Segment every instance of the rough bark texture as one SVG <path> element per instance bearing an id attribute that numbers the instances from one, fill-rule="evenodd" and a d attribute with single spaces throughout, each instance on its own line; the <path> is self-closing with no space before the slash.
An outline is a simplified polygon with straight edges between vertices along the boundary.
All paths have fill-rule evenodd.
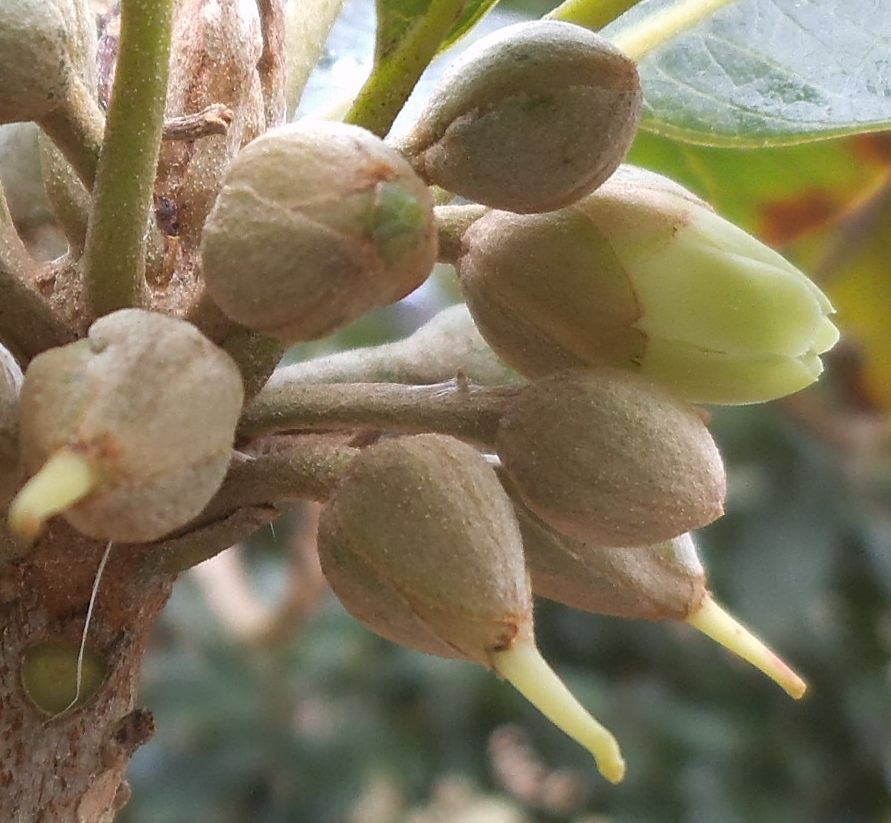
<path id="1" fill-rule="evenodd" d="M 0 800 L 0 819 L 20 823 L 62 822 L 93 823 L 110 820 L 129 793 L 123 784 L 123 774 L 134 751 L 152 735 L 151 713 L 133 709 L 137 679 L 149 632 L 170 593 L 170 580 L 139 573 L 145 557 L 145 547 L 114 546 L 98 593 L 87 645 L 105 660 L 108 675 L 96 693 L 83 705 L 54 719 L 33 705 L 22 684 L 22 664 L 30 647 L 42 641 L 60 641 L 78 648 L 95 575 L 105 546 L 80 536 L 62 521 L 57 521 L 26 559 L 0 566 Z"/>

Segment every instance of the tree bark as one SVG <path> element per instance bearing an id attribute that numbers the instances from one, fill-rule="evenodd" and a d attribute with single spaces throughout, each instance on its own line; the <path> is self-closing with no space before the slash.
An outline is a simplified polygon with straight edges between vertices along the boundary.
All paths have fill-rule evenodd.
<path id="1" fill-rule="evenodd" d="M 97 596 L 86 646 L 106 663 L 106 676 L 96 692 L 85 703 L 55 718 L 38 708 L 23 686 L 23 663 L 35 654 L 34 645 L 50 642 L 67 647 L 77 654 L 95 576 L 105 545 L 80 536 L 59 519 L 26 559 L 0 564 L 0 820 L 16 823 L 104 823 L 111 820 L 130 794 L 123 775 L 135 750 L 150 738 L 154 727 L 150 712 L 134 708 L 135 689 L 149 633 L 170 592 L 171 580 L 143 574 L 146 546 L 113 546 Z M 59 670 L 61 692 L 71 691 L 71 669 Z"/>

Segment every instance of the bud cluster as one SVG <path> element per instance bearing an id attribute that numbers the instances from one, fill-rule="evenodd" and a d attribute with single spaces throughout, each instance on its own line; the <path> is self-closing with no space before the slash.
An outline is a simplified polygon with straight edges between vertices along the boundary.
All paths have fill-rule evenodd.
<path id="1" fill-rule="evenodd" d="M 592 751 L 604 776 L 616 781 L 624 769 L 613 738 L 582 712 L 558 681 L 542 669 L 535 649 L 530 597 L 534 593 L 601 615 L 687 622 L 755 665 L 796 698 L 804 693 L 803 681 L 713 600 L 690 533 L 723 515 L 726 482 L 723 465 L 702 413 L 689 402 L 753 403 L 788 394 L 812 383 L 823 369 L 819 358 L 837 339 L 829 302 L 816 286 L 784 259 L 714 213 L 701 199 L 660 175 L 622 165 L 640 120 L 641 91 L 634 63 L 594 34 L 566 24 L 543 21 L 506 28 L 474 45 L 447 73 L 410 133 L 396 144 L 421 178 L 480 205 L 439 208 L 440 257 L 455 265 L 467 305 L 480 333 L 499 356 L 529 382 L 506 404 L 490 446 L 500 462 L 500 480 L 471 448 L 435 435 L 391 439 L 363 450 L 323 513 L 318 540 L 324 571 L 343 604 L 369 627 L 394 641 L 430 653 L 476 661 L 506 677 L 553 720 Z"/>
<path id="2" fill-rule="evenodd" d="M 248 6 L 225 25 L 239 34 L 224 62 L 246 69 L 225 95 L 237 126 L 226 143 L 161 151 L 160 191 L 169 220 L 148 233 L 162 262 L 126 305 L 145 306 L 78 317 L 80 339 L 33 356 L 23 376 L 0 348 L 0 501 L 9 504 L 9 529 L 25 543 L 36 541 L 47 519 L 57 515 L 94 540 L 147 543 L 188 527 L 224 484 L 248 386 L 261 371 L 258 352 L 320 338 L 416 290 L 441 258 L 455 265 L 467 307 L 442 317 L 406 343 L 356 362 L 361 382 L 390 368 L 404 375 L 456 371 L 463 423 L 476 409 L 467 398 L 486 395 L 492 426 L 437 427 L 435 415 L 374 426 L 352 421 L 346 401 L 315 413 L 316 428 L 365 433 L 320 515 L 318 546 L 324 574 L 347 609 L 374 631 L 411 649 L 481 663 L 509 681 L 557 725 L 591 751 L 606 779 L 620 781 L 625 766 L 614 738 L 578 704 L 535 648 L 533 594 L 603 615 L 687 622 L 734 650 L 799 697 L 805 684 L 712 600 L 690 533 L 723 515 L 727 478 L 699 402 L 752 403 L 782 396 L 814 382 L 837 335 L 828 300 L 802 273 L 681 187 L 657 175 L 622 165 L 639 125 L 643 100 L 636 64 L 606 40 L 578 26 L 548 20 L 511 26 L 477 42 L 447 73 L 407 137 L 387 142 L 359 126 L 322 121 L 272 126 L 275 94 L 256 73 L 267 55 Z M 88 86 L 81 0 L 0 0 L 0 122 L 35 119 L 57 141 L 47 119 Z M 197 56 L 173 59 L 175 113 L 217 86 L 194 82 L 218 32 L 201 28 L 193 37 Z M 49 664 L 72 664 L 70 649 L 39 645 L 28 660 L 23 684 L 34 703 L 49 713 L 60 708 L 44 687 Z M 431 185 L 475 202 L 435 210 Z M 225 512 L 281 502 L 253 489 Z M 83 291 L 73 254 L 68 285 L 75 304 Z M 256 346 L 234 358 L 220 347 L 234 339 Z M 246 443 L 251 456 L 271 453 L 278 444 Z M 468 377 L 511 385 L 469 390 Z M 188 18 L 179 19 L 176 37 L 190 43 Z M 336 363 L 328 363 L 328 382 L 344 381 Z M 287 376 L 274 389 L 288 399 Z"/>

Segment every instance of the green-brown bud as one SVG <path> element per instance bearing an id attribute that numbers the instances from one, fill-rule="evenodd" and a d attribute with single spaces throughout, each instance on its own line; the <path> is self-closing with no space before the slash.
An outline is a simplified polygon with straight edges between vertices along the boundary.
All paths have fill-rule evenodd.
<path id="1" fill-rule="evenodd" d="M 248 327 L 288 343 L 318 338 L 342 327 L 372 309 L 399 300 L 426 281 L 436 260 L 436 234 L 430 193 L 405 160 L 375 136 L 361 128 L 340 123 L 320 122 L 287 126 L 268 132 L 248 145 L 234 159 L 204 230 L 202 245 L 203 275 L 211 297 L 229 317 Z"/>
<path id="2" fill-rule="evenodd" d="M 796 391 L 812 383 L 823 370 L 819 355 L 833 346 L 839 334 L 828 317 L 833 308 L 819 289 L 782 257 L 712 211 L 706 204 L 673 182 L 649 172 L 624 167 L 600 188 L 570 208 L 544 215 L 520 215 L 492 211 L 474 222 L 462 237 L 463 252 L 456 261 L 464 294 L 478 327 L 493 349 L 509 364 L 529 378 L 572 367 L 610 365 L 643 373 L 661 382 L 689 401 L 732 404 L 759 402 Z"/>
<path id="3" fill-rule="evenodd" d="M 651 546 L 627 547 L 607 547 L 577 540 L 555 532 L 521 503 L 516 504 L 534 594 L 595 614 L 654 620 L 684 620 L 697 609 L 707 594 L 705 572 L 688 533 Z"/>
<path id="4" fill-rule="evenodd" d="M 492 653 L 510 648 L 516 637 L 530 637 L 532 632 L 532 602 L 525 570 L 520 533 L 511 504 L 492 469 L 472 447 L 438 434 L 385 440 L 365 450 L 354 460 L 335 498 L 323 510 L 319 531 L 319 548 L 323 569 L 335 592 L 354 615 L 382 635 L 398 643 L 433 654 L 469 659 L 489 667 Z"/>
<path id="5" fill-rule="evenodd" d="M 605 368 L 557 374 L 524 387 L 503 417 L 498 429 L 496 445 L 505 469 L 523 501 L 550 526 L 577 539 L 611 547 L 646 545 L 660 542 L 709 523 L 722 515 L 726 481 L 721 457 L 700 415 L 665 389 L 640 376 Z"/>
<path id="6" fill-rule="evenodd" d="M 512 506 L 490 465 L 474 449 L 453 439 L 433 434 L 382 441 L 364 450 L 351 465 L 335 497 L 323 509 L 319 529 L 319 551 L 325 575 L 348 610 L 377 633 L 402 644 L 429 653 L 472 660 L 492 669 L 508 680 L 558 726 L 592 752 L 603 774 L 614 783 L 623 778 L 624 764 L 614 738 L 579 705 L 539 654 L 533 639 L 532 600 L 524 564 L 520 533 Z"/>
<path id="7" fill-rule="evenodd" d="M 202 510 L 221 483 L 227 469 L 243 397 L 241 376 L 234 362 L 188 323 L 148 311 L 129 309 L 109 314 L 93 324 L 86 339 L 45 352 L 32 360 L 25 375 L 20 402 L 21 449 L 26 470 L 35 474 L 10 507 L 10 522 L 15 531 L 33 540 L 47 516 L 60 512 L 80 532 L 99 539 L 148 543 L 183 525 Z"/>
<path id="8" fill-rule="evenodd" d="M 95 42 L 95 25 L 89 5 L 81 0 L 4 0 L 0 7 L 0 122 L 37 121 L 62 105 L 68 98 L 74 85 L 81 83 L 86 61 L 90 59 Z"/>
<path id="9" fill-rule="evenodd" d="M 536 594 L 588 612 L 628 618 L 685 621 L 763 672 L 796 699 L 804 695 L 806 684 L 790 667 L 759 639 L 716 603 L 706 588 L 706 577 L 691 535 L 685 534 L 652 546 L 608 548 L 572 539 L 551 529 L 520 502 L 515 502 L 533 588 Z"/>
<path id="10" fill-rule="evenodd" d="M 597 187 L 612 174 L 627 154 L 639 122 L 643 99 L 636 64 L 604 38 L 584 28 L 564 22 L 540 20 L 503 27 L 471 46 L 444 75 L 426 108 L 401 148 L 424 179 L 491 207 L 522 213 L 543 212 L 569 205 Z"/>

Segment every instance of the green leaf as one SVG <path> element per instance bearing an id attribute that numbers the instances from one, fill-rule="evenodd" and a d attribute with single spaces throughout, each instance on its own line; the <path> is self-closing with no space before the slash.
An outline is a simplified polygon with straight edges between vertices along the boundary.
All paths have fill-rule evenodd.
<path id="1" fill-rule="evenodd" d="M 433 0 L 376 0 L 376 8 L 378 25 L 375 48 L 375 61 L 379 63 L 387 61 L 396 55 L 403 41 L 407 39 L 414 28 L 425 25 L 424 18 L 428 14 L 434 4 Z M 439 47 L 440 52 L 448 49 L 473 29 L 497 4 L 500 0 L 467 0 Z"/>
<path id="2" fill-rule="evenodd" d="M 753 146 L 791 144 L 847 134 L 884 130 L 891 127 L 891 4 L 885 0 L 743 0 L 723 8 L 697 26 L 649 54 L 640 65 L 646 100 L 644 129 L 691 143 L 710 145 Z M 611 36 L 645 24 L 650 15 L 668 5 L 667 0 L 652 0 L 640 4 L 607 31 Z"/>
<path id="3" fill-rule="evenodd" d="M 440 53 L 451 47 L 467 34 L 491 11 L 495 8 L 499 0 L 468 0 L 463 12 L 444 40 L 440 48 Z"/>
<path id="4" fill-rule="evenodd" d="M 374 64 L 370 75 L 346 116 L 346 121 L 363 127 L 383 137 L 389 130 L 421 75 L 465 10 L 468 0 L 376 0 L 377 23 Z"/>
<path id="5" fill-rule="evenodd" d="M 829 227 L 857 203 L 887 175 L 891 156 L 887 141 L 876 135 L 834 139 L 795 145 L 754 148 L 705 146 L 641 131 L 636 138 L 628 162 L 646 167 L 675 179 L 708 201 L 719 213 L 774 246 L 786 246 L 803 235 Z"/>
<path id="6" fill-rule="evenodd" d="M 377 24 L 374 59 L 376 64 L 384 63 L 397 54 L 400 43 L 407 38 L 412 29 L 423 24 L 423 19 L 431 4 L 431 0 L 376 0 Z"/>

